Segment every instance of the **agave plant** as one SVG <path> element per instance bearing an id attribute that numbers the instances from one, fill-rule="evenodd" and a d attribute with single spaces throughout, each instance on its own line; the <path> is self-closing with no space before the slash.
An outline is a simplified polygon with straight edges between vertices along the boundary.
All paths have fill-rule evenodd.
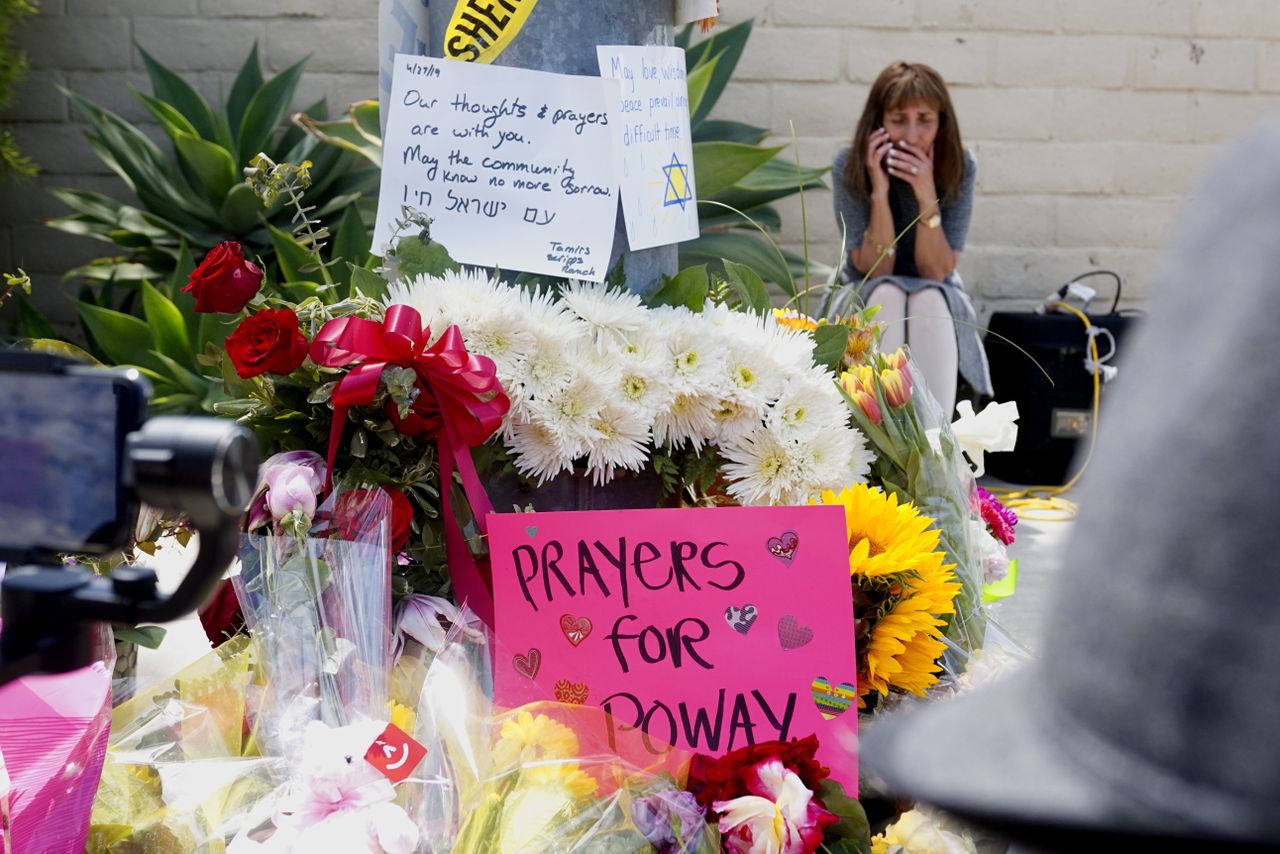
<path id="1" fill-rule="evenodd" d="M 690 46 L 692 27 L 685 28 L 675 41 L 686 50 L 694 161 L 701 232 L 700 238 L 680 245 L 680 266 L 709 264 L 717 274 L 723 269 L 723 258 L 753 269 L 794 297 L 800 289 L 795 278 L 809 272 L 825 273 L 818 265 L 778 248 L 768 233 L 780 230 L 782 217 L 772 203 L 805 190 L 826 187 L 821 178 L 829 169 L 800 166 L 786 147 L 761 145 L 770 131 L 738 121 L 708 118 L 738 65 L 752 30 L 750 19 Z"/>
<path id="2" fill-rule="evenodd" d="M 66 188 L 51 190 L 76 213 L 48 221 L 52 227 L 112 244 L 116 253 L 67 272 L 96 284 L 137 287 L 140 282 L 169 280 L 185 250 L 197 257 L 223 240 L 235 238 L 270 265 L 277 262 L 292 214 L 281 200 L 266 208 L 243 181 L 242 170 L 261 152 L 276 162 L 309 163 L 313 182 L 307 196 L 317 218 L 342 221 L 355 214 L 352 206 L 377 187 L 378 171 L 350 152 L 322 143 L 286 119 L 305 63 L 300 62 L 264 81 L 256 43 L 239 71 L 225 101 L 212 108 L 192 86 L 140 48 L 153 93 L 134 92 L 168 138 L 172 151 L 163 150 L 133 124 L 73 92 L 63 90 L 88 122 L 87 138 L 97 155 L 128 184 L 138 200 L 133 204 L 98 193 Z M 304 112 L 319 121 L 327 118 L 323 99 Z"/>

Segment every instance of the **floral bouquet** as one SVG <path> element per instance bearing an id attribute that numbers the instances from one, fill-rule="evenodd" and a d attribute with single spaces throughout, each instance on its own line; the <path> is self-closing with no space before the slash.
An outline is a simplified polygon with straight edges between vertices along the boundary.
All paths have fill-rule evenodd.
<path id="1" fill-rule="evenodd" d="M 282 759 L 260 756 L 251 734 L 255 715 L 248 701 L 256 676 L 249 637 L 240 635 L 205 655 L 170 679 L 150 687 L 114 709 L 109 749 L 93 808 L 87 851 L 102 854 L 143 850 L 153 852 L 219 851 L 242 827 L 252 806 L 270 795 L 286 766 Z"/>
<path id="2" fill-rule="evenodd" d="M 950 421 L 934 399 L 924 391 L 906 352 L 901 348 L 888 355 L 878 351 L 878 330 L 871 322 L 876 310 L 873 306 L 844 321 L 851 331 L 841 382 L 852 415 L 876 452 L 870 479 L 895 496 L 899 504 L 912 506 L 935 524 L 941 546 L 960 586 L 954 591 L 954 607 L 946 611 L 946 636 L 951 650 L 963 656 L 983 647 L 987 620 L 982 600 L 985 577 L 970 522 L 976 517 L 975 484 L 971 470 L 951 430 Z"/>
<path id="3" fill-rule="evenodd" d="M 726 851 L 736 854 L 771 851 L 805 854 L 816 851 L 858 851 L 859 840 L 864 845 L 869 832 L 866 817 L 857 801 L 848 797 L 840 785 L 830 778 L 830 770 L 817 761 L 818 740 L 814 735 L 803 739 L 765 742 L 740 748 L 716 759 L 699 753 L 693 758 L 688 777 L 688 789 L 698 804 L 708 811 L 708 819 L 718 827 Z"/>

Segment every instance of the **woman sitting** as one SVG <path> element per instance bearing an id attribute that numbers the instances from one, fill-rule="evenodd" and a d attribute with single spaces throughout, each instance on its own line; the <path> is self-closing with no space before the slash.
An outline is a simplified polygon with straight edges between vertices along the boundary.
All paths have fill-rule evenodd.
<path id="1" fill-rule="evenodd" d="M 839 287 L 827 302 L 827 317 L 846 316 L 861 305 L 880 305 L 877 320 L 884 324 L 882 344 L 887 351 L 906 344 L 927 386 L 950 420 L 955 406 L 957 370 L 977 392 L 990 396 L 991 386 L 985 355 L 977 333 L 976 316 L 956 270 L 972 214 L 976 167 L 973 157 L 962 146 L 959 128 L 945 83 L 935 69 L 920 63 L 894 62 L 882 72 L 872 86 L 851 145 L 837 154 L 833 166 L 834 202 L 837 224 L 844 234 L 844 256 Z"/>

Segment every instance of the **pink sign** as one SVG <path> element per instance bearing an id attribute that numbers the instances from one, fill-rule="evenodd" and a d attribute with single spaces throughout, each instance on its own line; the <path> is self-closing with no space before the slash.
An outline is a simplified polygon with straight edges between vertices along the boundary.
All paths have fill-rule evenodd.
<path id="1" fill-rule="evenodd" d="M 600 706 L 611 715 L 620 738 L 635 728 L 655 755 L 667 744 L 715 755 L 754 743 L 817 734 L 822 748 L 818 755 L 850 793 L 856 792 L 856 667 L 852 599 L 843 507 L 807 506 L 496 514 L 489 517 L 496 620 L 495 700 L 503 708 L 549 699 Z"/>

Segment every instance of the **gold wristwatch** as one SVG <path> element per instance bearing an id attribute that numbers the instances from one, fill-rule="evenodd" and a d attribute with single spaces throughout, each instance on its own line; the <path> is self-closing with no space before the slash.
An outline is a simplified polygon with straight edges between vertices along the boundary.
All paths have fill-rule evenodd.
<path id="1" fill-rule="evenodd" d="M 929 229 L 935 229 L 939 227 L 942 221 L 941 213 L 935 213 L 930 216 L 921 220 L 920 224 Z"/>

